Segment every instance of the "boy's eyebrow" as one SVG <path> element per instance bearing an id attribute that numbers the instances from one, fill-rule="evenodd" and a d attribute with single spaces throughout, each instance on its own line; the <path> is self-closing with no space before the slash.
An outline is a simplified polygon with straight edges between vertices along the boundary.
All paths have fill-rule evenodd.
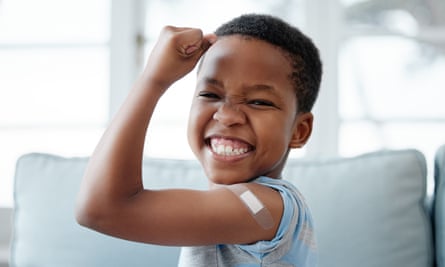
<path id="1" fill-rule="evenodd" d="M 212 85 L 216 87 L 218 87 L 223 88 L 224 86 L 222 82 L 221 81 L 214 78 L 206 77 L 204 80 L 205 84 Z"/>
<path id="2" fill-rule="evenodd" d="M 267 91 L 273 93 L 275 93 L 275 87 L 271 86 L 272 85 L 260 84 L 255 84 L 253 85 L 244 87 L 249 91 Z"/>
<path id="3" fill-rule="evenodd" d="M 255 84 L 253 85 L 245 86 L 244 88 L 248 91 L 268 91 L 272 93 L 275 93 L 275 87 L 265 84 Z M 212 85 L 216 87 L 223 88 L 224 86 L 223 82 L 214 78 L 212 78 L 208 77 L 204 79 L 205 84 L 207 84 Z"/>

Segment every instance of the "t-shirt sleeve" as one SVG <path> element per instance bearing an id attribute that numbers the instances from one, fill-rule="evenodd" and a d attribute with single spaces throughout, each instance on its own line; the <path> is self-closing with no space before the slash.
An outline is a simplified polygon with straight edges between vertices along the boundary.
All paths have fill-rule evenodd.
<path id="1" fill-rule="evenodd" d="M 292 195 L 286 190 L 282 187 L 277 186 L 273 185 L 265 185 L 275 189 L 279 191 L 283 201 L 283 212 L 281 220 L 279 227 L 275 236 L 272 240 L 266 241 L 259 241 L 253 244 L 245 245 L 238 245 L 240 249 L 245 251 L 260 258 L 264 257 L 266 255 L 277 248 L 281 244 L 285 242 L 290 242 L 293 234 L 288 232 L 296 230 L 296 222 L 299 220 L 293 219 L 294 214 L 298 215 L 298 205 L 293 199 Z"/>

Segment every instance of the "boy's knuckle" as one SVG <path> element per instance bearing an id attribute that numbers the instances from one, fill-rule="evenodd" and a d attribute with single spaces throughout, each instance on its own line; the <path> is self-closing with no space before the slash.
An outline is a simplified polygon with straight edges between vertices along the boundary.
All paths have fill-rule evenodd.
<path id="1" fill-rule="evenodd" d="M 175 29 L 175 27 L 170 25 L 167 25 L 163 27 L 162 30 L 167 32 L 172 31 L 176 30 Z"/>

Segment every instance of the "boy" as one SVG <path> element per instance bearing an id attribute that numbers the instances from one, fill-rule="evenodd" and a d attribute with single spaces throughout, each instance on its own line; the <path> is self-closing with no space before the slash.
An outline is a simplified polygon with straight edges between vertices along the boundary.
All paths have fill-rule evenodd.
<path id="1" fill-rule="evenodd" d="M 296 29 L 277 18 L 265 15 L 243 15 L 221 26 L 215 34 L 203 35 L 199 29 L 165 27 L 148 60 L 147 66 L 104 135 L 91 158 L 84 177 L 79 198 L 77 218 L 81 224 L 104 233 L 129 240 L 164 245 L 188 246 L 181 251 L 180 266 L 315 266 L 316 250 L 310 213 L 297 190 L 290 183 L 279 179 L 290 149 L 303 147 L 311 134 L 313 117 L 310 111 L 317 95 L 321 77 L 321 64 L 317 49 L 309 39 Z M 210 184 L 208 191 L 185 190 L 151 190 L 143 188 L 141 165 L 145 135 L 152 114 L 159 99 L 169 86 L 192 70 L 201 58 L 188 127 L 189 144 L 203 167 Z"/>

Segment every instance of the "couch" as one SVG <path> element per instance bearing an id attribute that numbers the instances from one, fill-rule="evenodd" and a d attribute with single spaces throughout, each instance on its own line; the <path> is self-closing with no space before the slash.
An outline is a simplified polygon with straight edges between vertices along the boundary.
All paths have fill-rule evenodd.
<path id="1" fill-rule="evenodd" d="M 378 151 L 355 157 L 320 160 L 289 160 L 283 176 L 295 184 L 303 194 L 312 210 L 316 228 L 321 267 L 445 267 L 445 145 L 437 150 L 434 173 L 435 179 L 434 195 L 427 193 L 427 167 L 424 155 L 416 150 Z M 13 234 L 11 244 L 10 267 L 51 267 L 176 266 L 179 248 L 136 243 L 107 236 L 79 226 L 74 219 L 75 200 L 88 158 L 66 158 L 54 155 L 33 153 L 22 156 L 17 162 L 15 180 Z M 206 180 L 197 162 L 190 160 L 174 160 L 147 158 L 143 162 L 144 186 L 151 188 L 176 187 L 206 189 Z"/>

